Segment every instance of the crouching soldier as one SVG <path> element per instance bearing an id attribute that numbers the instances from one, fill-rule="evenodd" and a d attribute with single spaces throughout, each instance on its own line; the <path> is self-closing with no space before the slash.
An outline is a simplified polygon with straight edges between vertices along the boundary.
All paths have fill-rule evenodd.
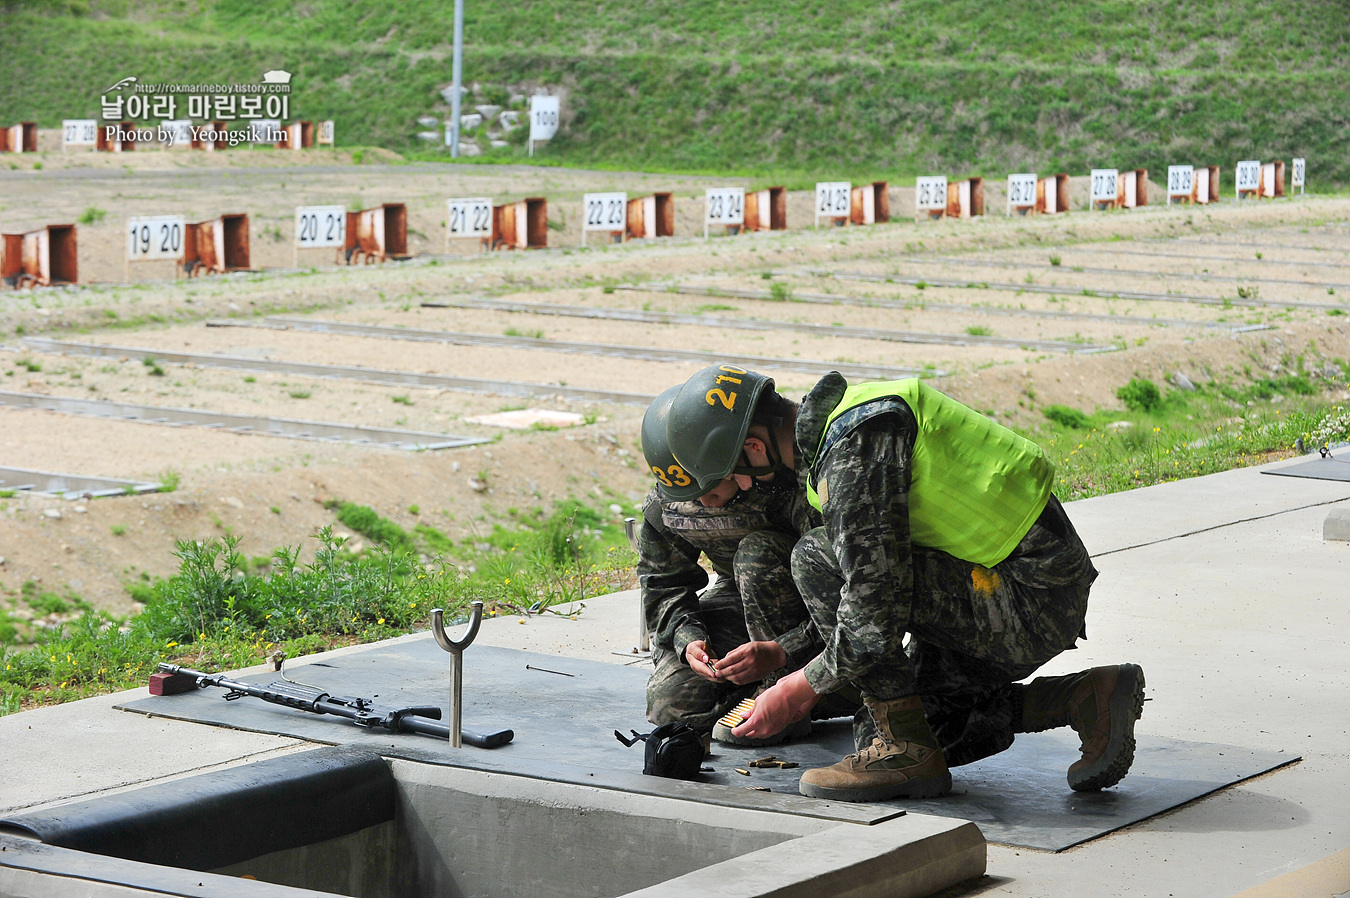
<path id="1" fill-rule="evenodd" d="M 799 541 L 792 558 L 793 576 L 824 646 L 817 656 L 764 691 L 736 736 L 765 737 L 808 715 L 822 695 L 850 683 L 860 689 L 866 707 L 855 726 L 856 751 L 831 767 L 806 771 L 799 789 L 808 796 L 853 801 L 936 796 L 951 790 L 950 769 L 1005 750 L 1017 734 L 1071 725 L 1082 739 L 1081 756 L 1067 770 L 1070 788 L 1086 792 L 1113 785 L 1126 775 L 1134 757 L 1134 722 L 1142 713 L 1144 677 L 1138 665 L 1123 664 L 1018 683 L 1083 636 L 1089 589 L 1098 572 L 1052 490 L 1053 466 L 1037 446 L 916 379 L 850 386 L 837 372 L 824 376 L 803 402 L 796 422 L 797 468 L 808 472 L 812 504 L 823 512 L 824 524 Z M 694 426 L 709 434 L 745 412 L 730 407 L 753 399 L 728 386 L 720 421 L 708 414 L 704 385 L 695 375 L 673 402 L 667 429 L 672 435 Z M 733 455 L 675 445 L 675 455 L 699 488 L 717 482 L 738 463 Z"/>
<path id="2" fill-rule="evenodd" d="M 654 671 L 648 682 L 648 719 L 655 724 L 681 720 L 720 741 L 765 746 L 810 732 L 810 716 L 763 737 L 736 737 L 719 720 L 742 701 L 816 655 L 821 647 L 791 575 L 791 552 L 800 536 L 819 524 L 819 515 L 807 502 L 805 484 L 789 465 L 796 408 L 774 392 L 772 379 L 757 376 L 750 388 L 760 406 L 756 435 L 747 441 L 744 430 L 731 436 L 738 460 L 718 481 L 700 486 L 675 461 L 667 436 L 667 417 L 680 385 L 663 392 L 648 409 L 642 427 L 643 454 L 657 482 L 644 501 L 642 522 L 637 536 L 638 570 L 645 620 L 653 642 Z M 704 556 L 717 577 L 712 587 L 699 557 Z"/>

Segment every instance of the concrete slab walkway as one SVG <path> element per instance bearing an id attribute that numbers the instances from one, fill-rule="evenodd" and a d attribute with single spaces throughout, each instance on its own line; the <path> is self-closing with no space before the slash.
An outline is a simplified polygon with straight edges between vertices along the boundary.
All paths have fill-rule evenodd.
<path id="1" fill-rule="evenodd" d="M 1350 483 L 1271 476 L 1250 468 L 1069 504 L 1068 510 L 1100 568 L 1088 621 L 1089 639 L 1047 666 L 1049 675 L 1127 659 L 1144 665 L 1151 697 L 1138 732 L 1301 755 L 1304 761 L 1060 854 L 990 845 L 987 875 L 969 893 L 1006 896 L 1230 896 L 1245 893 L 1337 896 L 1350 893 L 1350 580 L 1350 542 L 1323 539 L 1326 517 L 1350 510 Z M 113 705 L 143 690 L 0 717 L 0 753 L 7 765 L 0 786 L 1 813 L 311 747 L 301 740 L 233 731 L 115 711 Z M 632 662 L 638 635 L 637 593 L 632 591 L 588 600 L 579 614 L 487 619 L 477 640 L 484 644 L 620 664 Z"/>

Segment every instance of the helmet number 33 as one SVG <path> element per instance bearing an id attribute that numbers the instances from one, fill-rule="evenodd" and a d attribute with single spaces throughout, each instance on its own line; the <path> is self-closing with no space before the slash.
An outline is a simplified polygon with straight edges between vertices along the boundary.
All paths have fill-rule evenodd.
<path id="1" fill-rule="evenodd" d="M 650 468 L 662 485 L 669 487 L 682 487 L 691 485 L 692 480 L 686 472 L 678 465 L 670 465 L 668 471 L 663 471 L 658 465 Z"/>
<path id="2" fill-rule="evenodd" d="M 705 398 L 708 404 L 715 407 L 719 401 L 726 410 L 733 410 L 738 394 L 734 389 L 729 392 L 725 391 L 718 386 L 706 392 Z M 720 375 L 715 379 L 717 384 L 729 383 L 738 385 L 742 383 L 742 378 L 725 375 Z M 746 373 L 745 369 L 741 369 L 734 366 L 720 366 L 719 370 L 742 375 Z"/>

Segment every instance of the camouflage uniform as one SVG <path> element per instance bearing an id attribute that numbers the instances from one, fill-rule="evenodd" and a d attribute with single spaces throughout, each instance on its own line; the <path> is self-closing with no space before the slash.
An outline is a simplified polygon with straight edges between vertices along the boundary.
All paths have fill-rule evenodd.
<path id="1" fill-rule="evenodd" d="M 757 683 L 740 686 L 727 682 L 713 682 L 696 675 L 683 658 L 689 643 L 702 639 L 717 658 L 751 639 L 777 641 L 788 654 L 788 670 L 798 669 L 822 648 L 792 579 L 790 564 L 792 549 L 800 535 L 821 522 L 805 499 L 804 477 L 782 468 L 780 476 L 795 483 L 792 490 L 759 485 L 720 508 L 706 508 L 696 500 L 680 502 L 663 499 L 654 488 L 643 504 L 643 522 L 638 533 L 639 574 L 645 619 L 652 638 L 655 670 L 648 682 L 648 720 L 657 724 L 679 719 L 706 733 L 722 715 L 755 690 Z M 709 575 L 698 562 L 703 553 L 719 579 L 701 595 Z"/>
<path id="2" fill-rule="evenodd" d="M 809 684 L 819 693 L 853 682 L 864 694 L 882 701 L 918 694 L 951 767 L 968 763 L 1006 749 L 1021 728 L 1021 686 L 1016 683 L 1083 637 L 1089 587 L 1097 575 L 1086 549 L 1054 497 L 1008 558 L 988 568 L 910 542 L 908 502 L 911 456 L 918 429 L 910 408 L 902 400 L 886 414 L 866 418 L 827 450 L 816 469 L 816 480 L 829 482 L 823 508 L 824 526 L 808 533 L 793 551 L 793 575 L 826 648 L 804 668 Z M 844 379 L 831 374 L 804 401 L 797 425 L 797 442 L 816 451 L 827 419 L 842 395 Z M 861 749 L 871 741 L 867 722 L 855 727 Z M 809 456 L 798 463 L 804 470 L 814 460 Z M 900 648 L 907 633 L 911 637 L 907 651 Z"/>

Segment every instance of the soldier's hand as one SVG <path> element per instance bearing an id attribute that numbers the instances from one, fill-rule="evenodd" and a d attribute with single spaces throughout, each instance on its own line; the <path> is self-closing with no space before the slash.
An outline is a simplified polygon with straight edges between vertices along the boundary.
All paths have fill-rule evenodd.
<path id="1" fill-rule="evenodd" d="M 705 641 L 697 640 L 688 644 L 685 650 L 685 659 L 691 669 L 699 676 L 712 681 L 720 681 L 719 673 L 717 667 L 719 663 L 717 658 L 709 653 Z"/>
<path id="2" fill-rule="evenodd" d="M 752 641 L 736 647 L 717 663 L 717 671 L 721 677 L 738 686 L 756 682 L 763 679 L 769 674 L 787 664 L 787 655 L 778 643 L 773 641 Z"/>
<path id="3" fill-rule="evenodd" d="M 804 673 L 799 670 L 781 679 L 757 698 L 752 715 L 732 731 L 735 736 L 763 738 L 779 733 L 790 724 L 808 715 L 819 698 L 807 682 Z"/>

